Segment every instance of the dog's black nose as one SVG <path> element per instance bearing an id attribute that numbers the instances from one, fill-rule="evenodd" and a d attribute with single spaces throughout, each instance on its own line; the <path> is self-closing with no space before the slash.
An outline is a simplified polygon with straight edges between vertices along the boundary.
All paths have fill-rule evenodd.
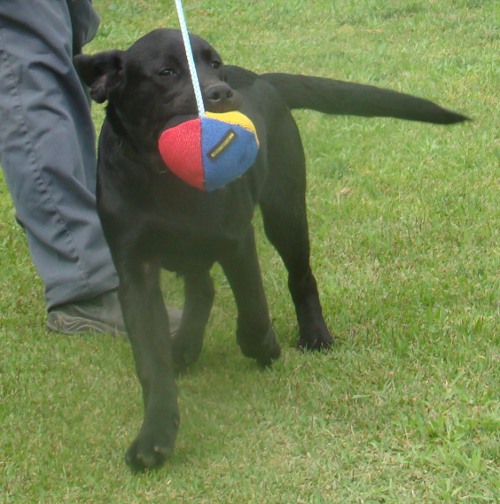
<path id="1" fill-rule="evenodd" d="M 208 103 L 215 105 L 221 105 L 231 101 L 234 96 L 234 92 L 228 84 L 222 82 L 209 86 L 205 91 L 205 98 Z"/>

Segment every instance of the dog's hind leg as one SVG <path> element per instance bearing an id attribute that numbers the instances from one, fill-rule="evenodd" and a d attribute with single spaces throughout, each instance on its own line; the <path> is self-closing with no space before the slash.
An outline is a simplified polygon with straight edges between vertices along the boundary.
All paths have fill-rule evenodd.
<path id="1" fill-rule="evenodd" d="M 272 328 L 259 265 L 253 228 L 250 227 L 245 237 L 240 241 L 228 243 L 219 261 L 230 284 L 236 301 L 238 311 L 237 332 L 237 340 L 243 354 L 248 357 L 256 359 L 260 365 L 267 366 L 280 356 L 280 347 L 276 340 L 274 332 Z"/>
<path id="2" fill-rule="evenodd" d="M 262 205 L 262 212 L 266 234 L 281 256 L 288 271 L 288 285 L 295 307 L 299 328 L 299 348 L 314 350 L 329 348 L 333 342 L 323 317 L 316 281 L 311 269 L 309 258 L 309 244 L 305 212 L 298 212 L 295 206 L 291 212 L 288 202 L 286 207 L 282 206 L 273 210 L 267 205 Z"/>
<path id="3" fill-rule="evenodd" d="M 283 158 L 271 160 L 269 179 L 261 198 L 260 203 L 266 235 L 277 250 L 283 260 L 288 272 L 288 285 L 295 307 L 299 328 L 298 348 L 316 350 L 329 348 L 334 343 L 323 317 L 316 281 L 310 266 L 310 249 L 305 198 L 305 161 L 299 137 L 294 135 L 295 124 L 289 124 L 291 130 L 282 129 L 283 138 L 290 138 L 289 143 L 281 148 L 271 151 L 284 153 Z"/>
<path id="4" fill-rule="evenodd" d="M 208 270 L 184 273 L 185 301 L 182 320 L 179 330 L 173 339 L 173 361 L 176 371 L 181 372 L 194 363 L 198 358 L 202 350 L 203 340 L 206 324 L 208 320 L 212 306 L 214 297 L 214 288 L 212 279 Z"/>

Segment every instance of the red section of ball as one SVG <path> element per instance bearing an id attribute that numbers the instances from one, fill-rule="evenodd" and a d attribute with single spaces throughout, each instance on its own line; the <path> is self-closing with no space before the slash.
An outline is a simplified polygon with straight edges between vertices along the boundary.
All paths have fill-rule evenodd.
<path id="1" fill-rule="evenodd" d="M 164 162 L 171 171 L 190 185 L 200 189 L 205 189 L 204 173 L 202 161 L 201 122 L 200 118 L 196 118 L 182 123 L 166 130 L 161 134 L 158 145 L 160 154 Z"/>

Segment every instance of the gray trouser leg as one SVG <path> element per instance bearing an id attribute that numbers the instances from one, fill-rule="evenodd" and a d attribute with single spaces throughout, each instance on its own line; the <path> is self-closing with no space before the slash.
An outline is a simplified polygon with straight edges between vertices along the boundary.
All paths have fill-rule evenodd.
<path id="1" fill-rule="evenodd" d="M 0 160 L 19 220 L 25 228 L 33 261 L 45 284 L 48 308 L 62 303 L 93 297 L 117 286 L 117 278 L 96 212 L 95 199 L 96 170 L 95 137 L 86 95 L 72 64 L 72 30 L 66 0 L 57 0 L 34 2 L 30 0 L 0 0 Z M 92 28 L 81 26 L 91 32 Z"/>

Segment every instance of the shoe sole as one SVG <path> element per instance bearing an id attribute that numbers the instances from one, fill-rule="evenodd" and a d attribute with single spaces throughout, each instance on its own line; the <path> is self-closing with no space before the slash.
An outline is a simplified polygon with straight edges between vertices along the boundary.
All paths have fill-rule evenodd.
<path id="1" fill-rule="evenodd" d="M 67 315 L 61 315 L 55 312 L 49 314 L 46 326 L 49 331 L 65 334 L 90 333 L 104 333 L 116 335 L 125 334 L 116 327 L 102 322 L 78 317 L 71 317 Z"/>

